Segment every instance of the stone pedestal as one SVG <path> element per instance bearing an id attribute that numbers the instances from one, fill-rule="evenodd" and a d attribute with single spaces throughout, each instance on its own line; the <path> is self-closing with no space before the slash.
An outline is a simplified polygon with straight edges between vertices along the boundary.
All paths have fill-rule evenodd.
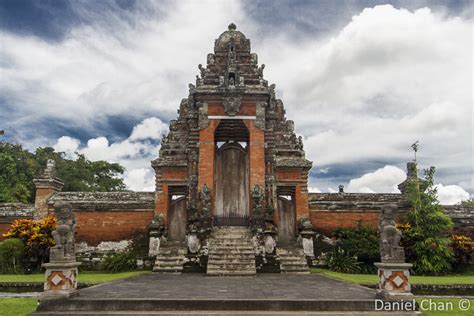
<path id="1" fill-rule="evenodd" d="M 409 263 L 384 262 L 382 263 L 374 263 L 378 270 L 379 281 L 377 293 L 378 297 L 384 300 L 412 300 L 414 297 L 411 291 L 411 287 L 409 281 L 409 277 L 410 275 L 409 270 L 413 265 Z"/>
<path id="2" fill-rule="evenodd" d="M 46 280 L 44 284 L 44 291 L 41 296 L 41 299 L 54 299 L 58 298 L 69 297 L 77 294 L 77 286 L 78 266 L 82 263 L 76 262 L 56 262 L 52 263 L 47 263 L 43 264 L 43 267 L 46 268 L 45 277 L 46 275 Z"/>

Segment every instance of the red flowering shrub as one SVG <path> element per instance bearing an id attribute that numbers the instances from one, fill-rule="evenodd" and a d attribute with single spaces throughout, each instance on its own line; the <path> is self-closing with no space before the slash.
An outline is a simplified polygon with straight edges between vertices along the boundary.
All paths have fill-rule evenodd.
<path id="1" fill-rule="evenodd" d="M 9 231 L 3 235 L 3 237 L 10 238 L 20 238 L 27 247 L 26 257 L 24 261 L 24 267 L 28 270 L 32 268 L 40 269 L 42 263 L 47 262 L 49 255 L 49 247 L 56 245 L 51 233 L 56 227 L 56 218 L 51 215 L 38 220 L 26 219 L 20 219 L 13 222 Z"/>

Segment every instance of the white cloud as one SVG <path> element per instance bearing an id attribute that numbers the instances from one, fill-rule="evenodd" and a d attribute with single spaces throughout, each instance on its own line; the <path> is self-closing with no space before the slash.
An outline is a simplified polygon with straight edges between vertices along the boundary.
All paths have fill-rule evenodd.
<path id="1" fill-rule="evenodd" d="M 308 187 L 308 192 L 311 193 L 320 193 L 322 192 L 319 188 L 315 187 Z"/>
<path id="2" fill-rule="evenodd" d="M 404 171 L 398 167 L 386 165 L 386 166 L 366 174 L 358 178 L 350 180 L 346 192 L 371 193 L 401 193 L 396 186 L 406 179 L 406 175 Z M 440 183 L 435 186 L 438 192 L 438 199 L 442 205 L 449 205 L 456 204 L 462 201 L 469 200 L 470 196 L 463 188 L 457 185 L 444 185 Z"/>
<path id="3" fill-rule="evenodd" d="M 125 183 L 128 189 L 138 191 L 155 191 L 155 177 L 154 172 L 151 168 L 147 169 L 143 168 L 138 169 L 134 169 L 127 173 L 125 177 L 124 183 Z"/>
<path id="4" fill-rule="evenodd" d="M 88 140 L 86 146 L 81 147 L 78 139 L 65 136 L 60 137 L 54 146 L 57 151 L 63 151 L 67 154 L 69 158 L 74 158 L 74 153 L 77 152 L 83 154 L 89 159 L 93 161 L 102 160 L 119 163 L 125 167 L 124 182 L 128 189 L 140 191 L 152 191 L 155 189 L 154 182 L 154 172 L 150 165 L 150 161 L 158 156 L 160 146 L 146 139 L 159 139 L 163 132 L 168 129 L 166 124 L 156 117 L 152 117 L 144 120 L 134 127 L 129 138 L 111 144 L 107 138 L 102 136 Z"/>
<path id="5" fill-rule="evenodd" d="M 168 133 L 168 125 L 162 122 L 159 118 L 152 117 L 144 120 L 139 124 L 134 127 L 130 136 L 128 140 L 138 140 L 151 139 L 160 140 L 162 135 Z"/>
<path id="6" fill-rule="evenodd" d="M 64 152 L 68 158 L 74 158 L 80 144 L 80 142 L 78 139 L 72 138 L 68 136 L 63 136 L 58 139 L 56 143 L 53 147 L 57 152 Z"/>
<path id="7" fill-rule="evenodd" d="M 130 170 L 149 167 L 149 158 L 141 158 L 157 148 L 142 139 L 157 138 L 164 128 L 153 118 L 136 127 L 128 140 L 110 143 L 94 125 L 110 116 L 135 116 L 143 118 L 152 115 L 164 118 L 174 117 L 181 99 L 188 95 L 187 86 L 198 72 L 196 64 L 204 64 L 207 53 L 212 52 L 214 40 L 232 20 L 251 39 L 253 52 L 259 53 L 259 62 L 266 64 L 265 75 L 269 81 L 277 84 L 277 93 L 285 102 L 288 118 L 294 120 L 297 132 L 304 136 L 307 157 L 315 162 L 314 167 L 322 172 L 332 165 L 356 164 L 368 161 L 384 161 L 394 164 L 411 159 L 409 145 L 417 139 L 421 142 L 419 156 L 424 165 L 436 165 L 443 175 L 454 175 L 447 180 L 440 178 L 443 183 L 467 183 L 467 190 L 474 192 L 473 185 L 469 178 L 472 171 L 472 138 L 472 22 L 467 16 L 455 17 L 432 11 L 427 8 L 411 11 L 386 5 L 364 9 L 342 28 L 325 35 L 301 34 L 297 36 L 275 32 L 256 23 L 243 9 L 244 4 L 237 1 L 181 1 L 177 2 L 141 2 L 142 9 L 127 13 L 127 19 L 109 12 L 101 12 L 100 19 L 94 11 L 81 11 L 85 20 L 93 22 L 73 28 L 61 42 L 45 41 L 35 37 L 13 34 L 0 30 L 1 59 L 8 62 L 0 63 L 0 93 L 15 111 L 11 124 L 21 129 L 46 120 L 59 119 L 74 127 L 94 131 L 95 138 L 82 151 L 93 159 L 104 159 L 126 163 Z M 71 151 L 75 145 L 73 139 L 57 141 L 56 147 Z M 358 191 L 379 190 L 370 186 L 357 185 Z M 44 135 L 38 135 L 37 145 L 44 145 Z M 29 136 L 21 141 L 34 142 Z M 384 191 L 393 189 L 384 183 Z"/>
<path id="8" fill-rule="evenodd" d="M 448 205 L 456 204 L 462 201 L 464 201 L 469 200 L 470 196 L 469 193 L 464 190 L 464 189 L 457 185 L 447 185 L 445 186 L 441 184 L 437 184 L 436 186 L 438 193 L 438 200 L 439 200 L 441 204 Z"/>
<path id="9" fill-rule="evenodd" d="M 397 185 L 403 182 L 406 178 L 406 173 L 401 169 L 397 167 L 388 165 L 384 167 L 376 170 L 376 171 L 365 174 L 360 177 L 355 179 L 351 179 L 346 189 L 346 192 L 375 193 L 400 193 L 397 187 Z"/>

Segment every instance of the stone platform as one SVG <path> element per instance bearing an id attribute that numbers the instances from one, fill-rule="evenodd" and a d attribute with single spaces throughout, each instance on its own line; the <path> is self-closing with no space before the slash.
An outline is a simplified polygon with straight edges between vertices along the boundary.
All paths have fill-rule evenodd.
<path id="1" fill-rule="evenodd" d="M 80 290 L 78 296 L 64 299 L 42 301 L 34 315 L 232 315 L 283 315 L 287 314 L 316 315 L 380 315 L 384 313 L 374 311 L 375 290 L 317 275 L 299 275 L 261 274 L 255 277 L 208 277 L 202 274 L 164 275 L 150 273 Z M 392 313 L 389 315 L 416 315 L 412 313 Z"/>

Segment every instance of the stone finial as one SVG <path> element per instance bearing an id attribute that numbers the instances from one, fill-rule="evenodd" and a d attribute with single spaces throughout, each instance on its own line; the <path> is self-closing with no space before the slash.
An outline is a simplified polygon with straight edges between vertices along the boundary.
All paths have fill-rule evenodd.
<path id="1" fill-rule="evenodd" d="M 51 233 L 56 243 L 56 245 L 50 249 L 50 262 L 75 262 L 75 238 L 74 236 L 76 224 L 76 220 L 70 204 L 66 203 L 56 203 L 54 206 L 54 211 L 58 221 L 56 230 Z"/>
<path id="2" fill-rule="evenodd" d="M 50 177 L 52 177 L 56 175 L 56 164 L 54 160 L 52 159 L 48 159 L 46 164 L 46 168 L 44 170 L 44 175 Z"/>
<path id="3" fill-rule="evenodd" d="M 232 23 L 231 22 L 228 26 L 228 30 L 231 31 L 235 31 L 236 29 L 236 24 Z"/>
<path id="4" fill-rule="evenodd" d="M 404 249 L 400 245 L 400 241 L 402 236 L 400 231 L 396 228 L 396 224 L 394 216 L 398 208 L 398 206 L 394 204 L 389 204 L 382 207 L 382 211 L 380 217 L 379 223 L 380 237 L 380 246 L 381 262 L 398 262 L 403 263 L 405 259 Z"/>

